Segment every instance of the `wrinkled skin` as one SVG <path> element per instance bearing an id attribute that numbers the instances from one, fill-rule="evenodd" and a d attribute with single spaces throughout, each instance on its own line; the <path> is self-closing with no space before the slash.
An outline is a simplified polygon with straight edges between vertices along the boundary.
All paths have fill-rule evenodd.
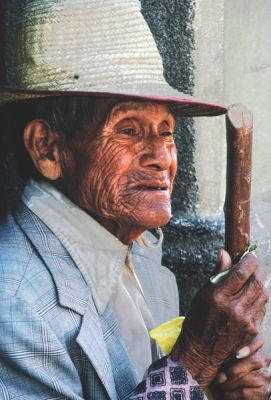
<path id="1" fill-rule="evenodd" d="M 174 119 L 165 105 L 127 102 L 114 106 L 102 128 L 93 134 L 92 139 L 86 138 L 74 143 L 74 157 L 69 176 L 73 175 L 74 186 L 69 188 L 68 195 L 82 208 L 89 212 L 121 240 L 129 243 L 146 229 L 166 224 L 171 216 L 170 196 L 172 191 L 174 177 L 176 172 L 176 151 L 173 138 L 174 128 Z M 64 185 L 66 190 L 65 180 Z"/>
<path id="2" fill-rule="evenodd" d="M 147 229 L 166 224 L 171 216 L 170 196 L 176 171 L 176 151 L 173 137 L 174 119 L 167 106 L 159 103 L 130 101 L 114 102 L 110 105 L 110 100 L 99 100 L 96 111 L 97 118 L 85 132 L 78 132 L 71 144 L 67 145 L 63 135 L 54 133 L 46 121 L 38 120 L 31 121 L 25 128 L 24 137 L 26 147 L 37 169 L 45 178 L 50 180 L 76 204 L 97 220 L 108 230 L 123 242 L 129 244 Z M 250 254 L 237 264 L 223 281 L 216 285 L 208 283 L 196 295 L 180 336 L 172 352 L 172 357 L 182 363 L 192 374 L 203 388 L 207 386 L 223 368 L 233 379 L 224 384 L 217 383 L 216 389 L 225 400 L 234 400 L 238 393 L 242 392 L 243 399 L 267 400 L 270 389 L 270 377 L 267 372 L 268 360 L 257 351 L 242 361 L 238 360 L 228 363 L 240 349 L 251 344 L 258 334 L 268 297 L 264 289 L 265 276 L 255 256 Z M 219 273 L 230 265 L 231 261 L 228 254 L 222 250 L 215 273 Z M 262 361 L 264 374 L 260 375 L 253 366 L 255 356 Z M 247 378 L 239 375 L 238 366 L 247 365 Z M 256 395 L 261 389 L 263 398 Z M 253 388 L 249 382 L 252 378 L 254 384 Z"/>

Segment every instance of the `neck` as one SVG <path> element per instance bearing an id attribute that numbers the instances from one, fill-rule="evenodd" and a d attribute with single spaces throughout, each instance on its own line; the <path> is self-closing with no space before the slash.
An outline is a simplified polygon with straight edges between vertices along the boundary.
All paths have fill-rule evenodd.
<path id="1" fill-rule="evenodd" d="M 100 216 L 94 213 L 92 213 L 88 210 L 79 205 L 71 194 L 71 192 L 66 189 L 68 188 L 63 186 L 62 182 L 58 181 L 53 183 L 55 187 L 63 193 L 88 214 L 94 219 L 98 222 L 107 230 L 112 234 L 124 244 L 129 245 L 139 237 L 142 233 L 149 228 L 140 225 L 134 224 L 127 220 L 121 222 Z"/>
<path id="2" fill-rule="evenodd" d="M 115 221 L 95 215 L 91 214 L 92 219 L 93 218 L 98 222 L 107 230 L 116 237 L 124 244 L 129 245 L 139 237 L 148 228 L 144 227 L 130 224 L 126 222 L 126 223 L 121 224 Z"/>

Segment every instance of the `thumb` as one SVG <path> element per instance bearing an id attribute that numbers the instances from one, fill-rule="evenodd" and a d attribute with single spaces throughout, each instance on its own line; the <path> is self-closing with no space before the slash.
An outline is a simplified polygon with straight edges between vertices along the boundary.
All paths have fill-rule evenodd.
<path id="1" fill-rule="evenodd" d="M 226 250 L 222 249 L 221 248 L 218 252 L 216 266 L 213 272 L 213 275 L 216 275 L 224 271 L 230 267 L 232 263 L 231 258 L 229 254 Z"/>

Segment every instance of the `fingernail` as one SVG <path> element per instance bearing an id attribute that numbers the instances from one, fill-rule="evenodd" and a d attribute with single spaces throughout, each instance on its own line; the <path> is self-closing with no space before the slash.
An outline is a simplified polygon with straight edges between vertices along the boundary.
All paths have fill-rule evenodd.
<path id="1" fill-rule="evenodd" d="M 216 380 L 218 384 L 221 384 L 227 381 L 228 378 L 227 377 L 225 373 L 224 372 L 220 372 L 222 373 L 219 373 Z"/>
<path id="2" fill-rule="evenodd" d="M 220 262 L 222 257 L 222 252 L 223 252 L 221 248 L 218 252 L 217 257 L 217 262 Z"/>
<path id="3" fill-rule="evenodd" d="M 249 356 L 250 352 L 250 348 L 247 346 L 245 346 L 236 353 L 236 358 L 239 359 L 244 358 L 248 356 Z"/>
<path id="4" fill-rule="evenodd" d="M 229 268 L 231 265 L 231 259 L 229 255 L 226 251 L 223 251 L 221 255 L 222 265 L 223 263 L 224 267 Z"/>

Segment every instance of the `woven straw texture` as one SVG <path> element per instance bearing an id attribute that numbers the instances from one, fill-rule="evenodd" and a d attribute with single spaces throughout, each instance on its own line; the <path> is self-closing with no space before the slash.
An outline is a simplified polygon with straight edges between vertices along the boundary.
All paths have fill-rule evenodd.
<path id="1" fill-rule="evenodd" d="M 162 63 L 152 35 L 140 11 L 140 2 L 136 0 L 61 0 L 57 1 L 39 0 L 6 0 L 4 8 L 4 35 L 5 39 L 4 50 L 4 75 L 1 79 L 0 96 L 0 103 L 46 95 L 63 94 L 117 94 L 170 102 L 179 115 L 216 115 L 226 112 L 223 107 L 196 101 L 170 87 L 164 79 Z"/>

